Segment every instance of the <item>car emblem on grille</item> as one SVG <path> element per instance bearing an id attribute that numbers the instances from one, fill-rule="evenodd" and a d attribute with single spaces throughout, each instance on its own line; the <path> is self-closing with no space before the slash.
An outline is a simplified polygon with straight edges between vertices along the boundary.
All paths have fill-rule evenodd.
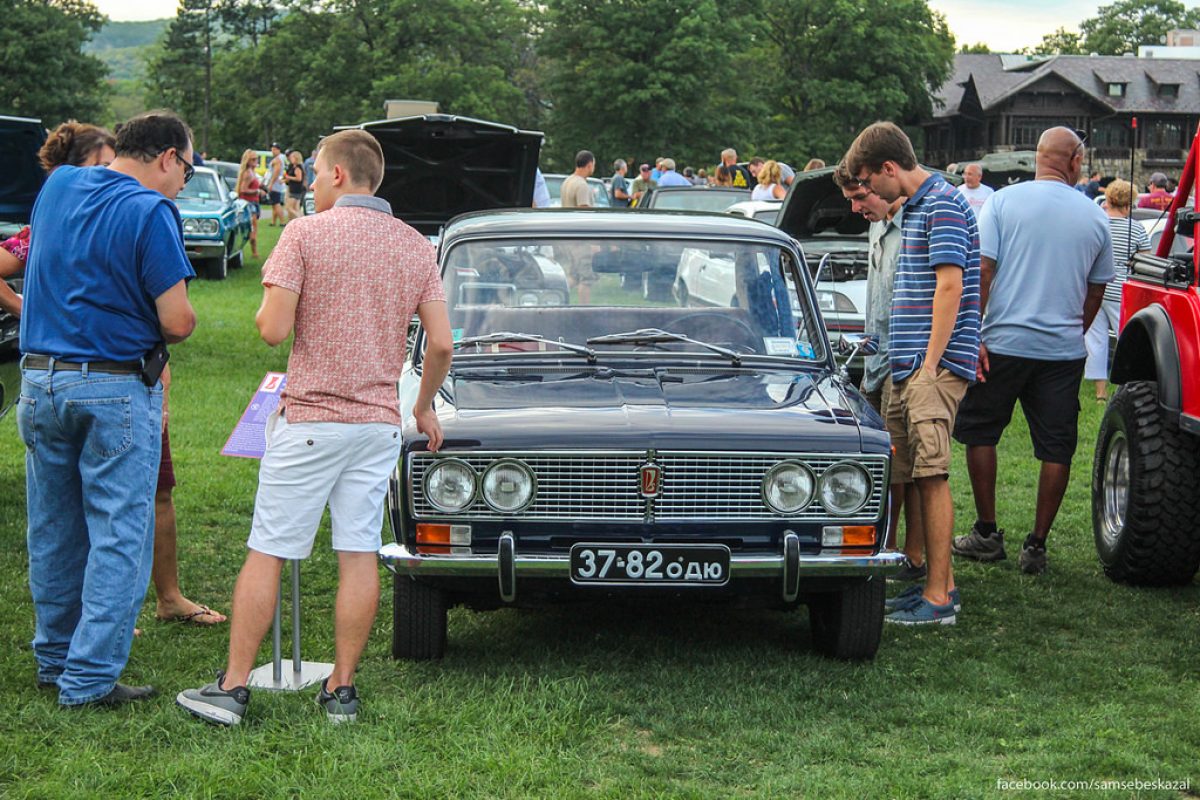
<path id="1" fill-rule="evenodd" d="M 661 493 L 662 474 L 662 468 L 653 462 L 649 462 L 642 465 L 640 469 L 640 480 L 641 496 L 644 498 L 655 498 Z"/>

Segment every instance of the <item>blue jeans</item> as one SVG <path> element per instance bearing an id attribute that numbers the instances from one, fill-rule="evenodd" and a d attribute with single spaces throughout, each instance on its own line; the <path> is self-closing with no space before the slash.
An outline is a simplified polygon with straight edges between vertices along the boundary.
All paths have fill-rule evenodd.
<path id="1" fill-rule="evenodd" d="M 36 617 L 33 645 L 40 682 L 58 682 L 60 704 L 77 705 L 102 698 L 110 692 L 128 661 L 135 622 L 148 586 L 153 559 L 154 529 L 154 495 L 161 449 L 162 389 L 146 387 L 136 375 L 25 369 L 16 413 L 19 433 L 26 447 L 29 572 Z"/>

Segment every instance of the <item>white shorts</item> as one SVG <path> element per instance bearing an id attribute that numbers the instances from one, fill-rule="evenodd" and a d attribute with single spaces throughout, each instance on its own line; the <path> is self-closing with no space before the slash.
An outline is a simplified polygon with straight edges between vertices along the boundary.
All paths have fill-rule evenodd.
<path id="1" fill-rule="evenodd" d="M 326 503 L 330 507 L 333 550 L 349 552 L 376 552 L 381 546 L 382 517 L 389 478 L 396 466 L 401 450 L 400 426 L 381 423 L 357 424 L 322 422 L 288 424 L 284 418 L 273 415 L 266 428 L 267 448 L 261 462 L 253 522 L 247 546 L 255 551 L 289 560 L 304 559 L 310 554 Z"/>

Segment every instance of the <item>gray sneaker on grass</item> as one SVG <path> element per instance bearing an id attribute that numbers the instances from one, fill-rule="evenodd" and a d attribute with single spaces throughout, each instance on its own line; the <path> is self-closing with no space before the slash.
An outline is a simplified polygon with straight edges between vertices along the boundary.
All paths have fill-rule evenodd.
<path id="1" fill-rule="evenodd" d="M 1023 543 L 1018 562 L 1020 570 L 1026 574 L 1037 575 L 1043 574 L 1047 567 L 1047 554 L 1044 542 L 1039 542 L 1031 537 Z"/>
<path id="2" fill-rule="evenodd" d="M 359 705 L 359 701 L 355 687 L 351 686 L 341 686 L 330 692 L 327 686 L 328 678 L 321 682 L 321 688 L 316 699 L 317 704 L 324 710 L 330 722 L 337 723 L 355 722 Z"/>
<path id="3" fill-rule="evenodd" d="M 227 726 L 237 725 L 241 722 L 250 698 L 250 690 L 244 686 L 234 687 L 227 690 L 220 688 L 225 672 L 219 671 L 215 682 L 206 685 L 198 689 L 184 690 L 177 695 L 176 703 L 192 714 L 210 723 Z"/>
<path id="4" fill-rule="evenodd" d="M 955 537 L 952 543 L 952 551 L 955 555 L 982 562 L 993 562 L 1003 560 L 1007 557 L 1004 546 L 1004 530 L 998 529 L 995 534 L 985 535 L 979 531 L 977 527 L 973 526 L 971 531 L 965 535 Z"/>

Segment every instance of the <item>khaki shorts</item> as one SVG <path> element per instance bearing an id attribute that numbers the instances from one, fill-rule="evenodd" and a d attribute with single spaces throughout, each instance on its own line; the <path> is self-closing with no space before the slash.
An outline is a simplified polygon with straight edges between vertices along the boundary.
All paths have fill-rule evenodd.
<path id="1" fill-rule="evenodd" d="M 576 287 L 594 284 L 599 278 L 592 269 L 593 249 L 590 244 L 582 244 L 571 243 L 567 244 L 555 244 L 554 253 L 567 275 L 571 286 Z"/>
<path id="2" fill-rule="evenodd" d="M 959 405 L 968 387 L 968 382 L 940 365 L 933 378 L 923 369 L 891 388 L 884 416 L 894 449 L 892 483 L 909 483 L 918 478 L 948 475 L 950 460 L 950 437 Z"/>

